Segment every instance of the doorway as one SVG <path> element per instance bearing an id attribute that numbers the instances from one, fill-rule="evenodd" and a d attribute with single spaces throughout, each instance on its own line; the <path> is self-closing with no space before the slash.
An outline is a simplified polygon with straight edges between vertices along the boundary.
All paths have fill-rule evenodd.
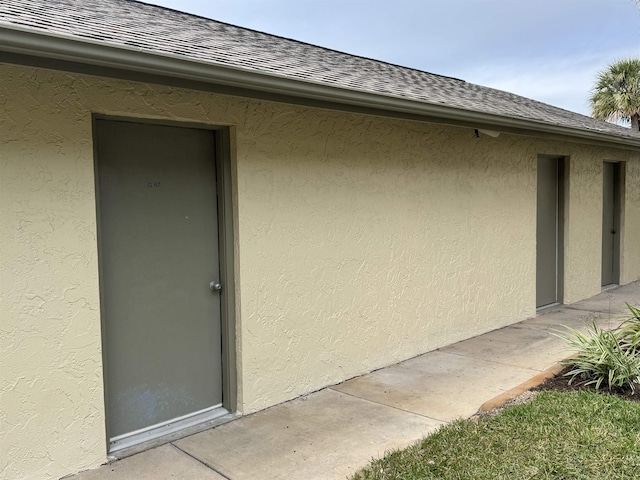
<path id="1" fill-rule="evenodd" d="M 554 305 L 562 302 L 563 232 L 564 214 L 564 158 L 541 156 L 538 158 L 537 175 L 537 218 L 536 241 L 536 308 Z"/>
<path id="2" fill-rule="evenodd" d="M 612 285 L 617 285 L 619 282 L 620 264 L 620 216 L 622 202 L 621 197 L 621 187 L 622 163 L 603 162 L 603 204 L 602 227 L 602 280 L 601 285 L 604 287 Z"/>
<path id="3" fill-rule="evenodd" d="M 99 252 L 106 411 L 109 453 L 115 452 L 227 414 L 223 401 L 222 283 L 218 192 L 216 135 L 213 130 L 95 118 L 95 128 L 99 231 Z"/>

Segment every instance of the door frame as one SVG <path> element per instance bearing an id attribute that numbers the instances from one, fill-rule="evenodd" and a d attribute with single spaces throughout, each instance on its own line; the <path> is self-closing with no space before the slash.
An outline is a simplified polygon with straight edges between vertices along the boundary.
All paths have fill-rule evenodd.
<path id="1" fill-rule="evenodd" d="M 560 155 L 540 154 L 536 156 L 536 206 L 538 192 L 537 187 L 538 165 L 540 159 L 557 160 L 557 185 L 556 238 L 556 302 L 546 305 L 538 306 L 537 289 L 536 287 L 535 301 L 536 311 L 540 311 L 560 305 L 564 304 L 564 284 L 565 236 L 565 224 L 567 220 L 567 200 L 569 193 L 569 157 Z M 536 258 L 536 286 L 538 271 Z M 536 223 L 538 213 L 536 209 Z M 536 242 L 537 240 L 537 228 L 536 230 Z"/>
<path id="2" fill-rule="evenodd" d="M 107 362 L 105 358 L 106 322 L 103 280 L 100 209 L 98 151 L 96 120 L 118 121 L 142 124 L 148 124 L 205 130 L 210 131 L 215 137 L 215 156 L 214 160 L 217 193 L 219 262 L 220 281 L 224 287 L 220 294 L 220 305 L 222 381 L 222 406 L 232 414 L 218 419 L 215 423 L 223 423 L 234 417 L 237 410 L 237 388 L 236 311 L 234 234 L 235 230 L 234 211 L 234 199 L 231 138 L 232 132 L 230 127 L 190 122 L 183 122 L 120 116 L 115 116 L 93 113 L 92 118 L 93 161 L 94 171 L 94 191 L 96 206 L 96 224 L 101 325 L 102 361 L 104 394 L 103 401 L 105 412 L 105 443 L 108 454 L 119 457 L 127 456 L 212 426 L 212 422 L 189 428 L 114 452 L 109 451 L 108 402 Z"/>
<path id="3" fill-rule="evenodd" d="M 603 217 L 604 215 L 604 191 L 605 187 L 604 180 L 604 172 L 605 164 L 612 164 L 613 173 L 613 217 L 614 225 L 617 229 L 612 253 L 613 267 L 613 282 L 605 285 L 601 285 L 603 290 L 607 290 L 620 284 L 620 280 L 622 276 L 622 259 L 624 232 L 624 216 L 625 176 L 625 162 L 612 160 L 605 160 L 602 162 L 603 174 L 603 188 L 602 192 L 603 200 Z M 604 249 L 604 245 L 601 245 L 601 253 Z"/>

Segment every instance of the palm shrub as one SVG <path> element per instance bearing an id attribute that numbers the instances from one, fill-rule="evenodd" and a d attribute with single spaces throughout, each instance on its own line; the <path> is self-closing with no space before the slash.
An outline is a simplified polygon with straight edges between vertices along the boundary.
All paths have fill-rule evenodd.
<path id="1" fill-rule="evenodd" d="M 570 335 L 557 335 L 567 341 L 576 354 L 570 358 L 562 362 L 572 367 L 565 375 L 570 377 L 569 384 L 577 380 L 585 385 L 594 385 L 596 390 L 600 389 L 604 384 L 609 390 L 630 388 L 634 393 L 636 388 L 640 386 L 640 309 L 627 304 L 631 313 L 618 328 L 611 330 L 602 329 L 594 322 L 585 334 L 569 327 L 565 327 Z"/>
<path id="2" fill-rule="evenodd" d="M 627 303 L 630 314 L 620 326 L 618 332 L 618 336 L 626 349 L 634 350 L 638 354 L 640 355 L 640 308 L 637 308 Z"/>
<path id="3" fill-rule="evenodd" d="M 605 70 L 599 73 L 590 100 L 593 118 L 614 121 L 621 119 L 630 120 L 632 130 L 638 132 L 640 119 L 640 58 L 631 58 L 618 61 L 612 64 Z"/>

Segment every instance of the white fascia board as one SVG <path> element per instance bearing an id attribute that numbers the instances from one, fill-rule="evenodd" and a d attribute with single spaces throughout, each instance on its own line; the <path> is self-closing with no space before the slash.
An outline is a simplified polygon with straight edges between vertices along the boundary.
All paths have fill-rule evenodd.
<path id="1" fill-rule="evenodd" d="M 566 127 L 533 120 L 523 119 L 461 109 L 453 107 L 416 101 L 396 96 L 383 95 L 284 77 L 251 70 L 193 60 L 170 54 L 159 54 L 154 51 L 122 45 L 110 45 L 93 40 L 41 32 L 12 25 L 0 24 L 0 51 L 71 62 L 183 79 L 335 103 L 461 122 L 498 128 L 525 130 L 613 144 L 628 148 L 640 148 L 640 136 L 636 139 L 591 130 Z"/>

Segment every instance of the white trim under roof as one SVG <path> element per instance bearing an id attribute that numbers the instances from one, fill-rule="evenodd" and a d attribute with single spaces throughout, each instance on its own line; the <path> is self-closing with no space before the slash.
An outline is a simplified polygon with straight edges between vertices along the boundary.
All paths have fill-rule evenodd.
<path id="1" fill-rule="evenodd" d="M 528 119 L 503 116 L 407 99 L 397 96 L 377 94 L 343 87 L 339 87 L 260 72 L 199 61 L 170 54 L 160 54 L 152 50 L 122 46 L 114 46 L 93 40 L 40 32 L 36 30 L 3 23 L 0 27 L 1 34 L 0 51 L 11 53 L 123 70 L 246 89 L 313 100 L 367 108 L 391 112 L 463 122 L 468 125 L 491 126 L 493 130 L 517 130 L 537 132 L 567 137 L 635 150 L 640 148 L 640 134 L 637 139 L 589 129 L 579 129 Z"/>

